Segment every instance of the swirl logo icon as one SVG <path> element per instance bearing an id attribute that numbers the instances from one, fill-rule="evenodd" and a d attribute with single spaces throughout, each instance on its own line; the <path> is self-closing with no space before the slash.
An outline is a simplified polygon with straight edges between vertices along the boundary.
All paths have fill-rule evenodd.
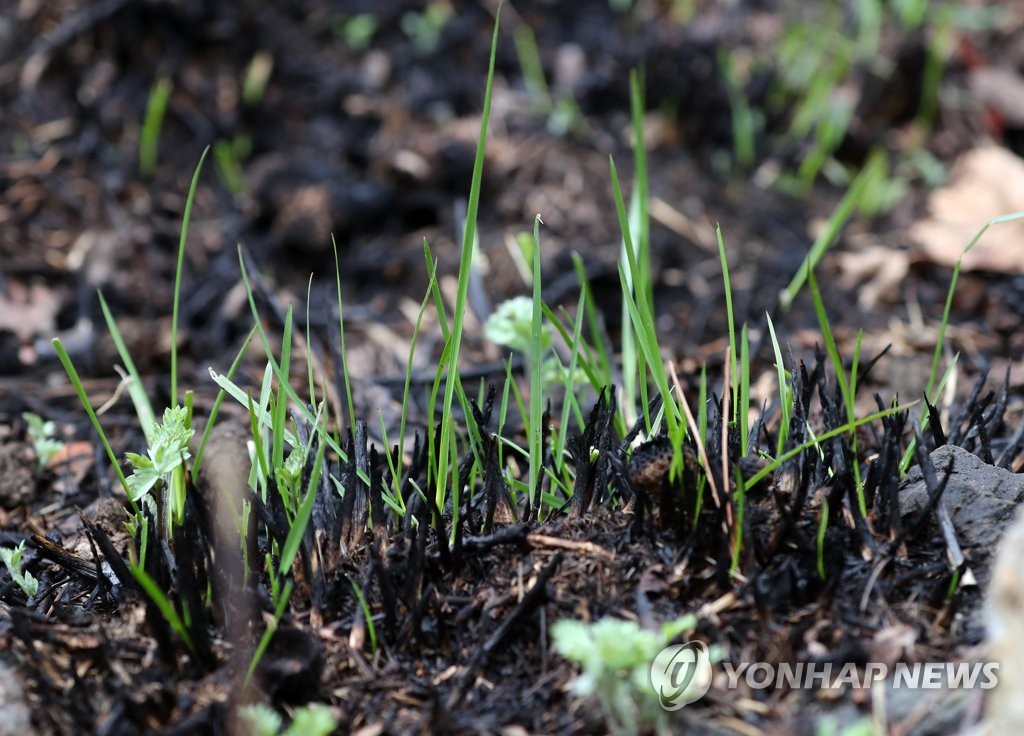
<path id="1" fill-rule="evenodd" d="M 712 677 L 711 662 L 707 646 L 701 641 L 693 640 L 685 643 L 666 647 L 654 659 L 650 668 L 650 680 L 652 688 L 657 692 L 660 706 L 667 711 L 675 711 L 698 700 L 706 694 L 710 688 Z"/>

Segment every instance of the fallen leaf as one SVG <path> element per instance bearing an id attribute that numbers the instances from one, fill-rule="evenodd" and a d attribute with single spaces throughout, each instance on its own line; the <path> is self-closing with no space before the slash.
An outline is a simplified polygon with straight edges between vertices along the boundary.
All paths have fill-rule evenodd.
<path id="1" fill-rule="evenodd" d="M 909 271 L 909 257 L 907 252 L 882 245 L 869 245 L 850 252 L 841 253 L 837 255 L 840 271 L 840 281 L 844 288 L 849 289 L 857 288 L 858 304 L 865 310 L 873 309 L 880 301 L 891 302 L 897 301 L 900 295 L 899 288 Z"/>
<path id="2" fill-rule="evenodd" d="M 67 443 L 49 459 L 47 465 L 50 470 L 57 472 L 68 469 L 76 482 L 81 483 L 85 476 L 93 465 L 95 456 L 92 443 L 84 441 L 77 441 Z"/>
<path id="3" fill-rule="evenodd" d="M 0 330 L 8 329 L 24 341 L 41 334 L 48 334 L 54 330 L 56 318 L 60 305 L 55 293 L 50 289 L 38 284 L 26 286 L 12 280 L 7 282 L 6 291 L 0 293 Z"/>
<path id="4" fill-rule="evenodd" d="M 950 183 L 932 193 L 928 200 L 929 217 L 911 226 L 910 235 L 920 246 L 925 258 L 938 264 L 952 266 L 963 256 L 962 269 L 1010 273 L 1024 273 L 1024 220 L 1002 223 L 990 227 L 965 256 L 963 251 L 983 226 L 995 217 L 1024 211 L 1024 161 L 1003 147 L 990 145 L 974 149 L 962 155 L 954 166 Z"/>

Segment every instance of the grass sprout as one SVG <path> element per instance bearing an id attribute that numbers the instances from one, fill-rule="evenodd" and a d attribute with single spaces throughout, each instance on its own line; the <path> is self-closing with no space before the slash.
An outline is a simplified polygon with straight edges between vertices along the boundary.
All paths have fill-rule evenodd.
<path id="1" fill-rule="evenodd" d="M 157 162 L 158 144 L 163 122 L 173 87 L 171 80 L 165 76 L 161 76 L 153 83 L 147 102 L 146 111 L 139 138 L 139 166 L 140 172 L 144 178 L 151 178 L 155 173 Z"/>

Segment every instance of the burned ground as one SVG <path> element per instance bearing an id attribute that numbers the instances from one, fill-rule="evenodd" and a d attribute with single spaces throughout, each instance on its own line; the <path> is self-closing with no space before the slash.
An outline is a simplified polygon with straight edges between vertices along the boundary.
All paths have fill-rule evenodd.
<path id="1" fill-rule="evenodd" d="M 779 142 L 792 120 L 772 103 L 778 69 L 766 64 L 744 81 L 748 103 L 766 114 L 748 167 L 731 164 L 737 132 L 721 58 L 770 58 L 788 19 L 782 3 L 711 4 L 678 21 L 668 3 L 638 3 L 633 13 L 617 14 L 608 3 L 505 2 L 479 220 L 480 247 L 489 265 L 471 311 L 478 322 L 501 300 L 526 291 L 509 244 L 541 214 L 546 303 L 574 307 L 579 292 L 570 253 L 579 251 L 611 339 L 620 331 L 619 234 L 607 166 L 611 154 L 626 181 L 631 173 L 629 71 L 644 69 L 657 324 L 663 350 L 694 397 L 702 364 L 712 376 L 708 459 L 715 491 L 691 441 L 679 481 L 664 474 L 664 438 L 620 437 L 610 419 L 612 393 L 587 397 L 588 425 L 566 457 L 577 483 L 557 513 L 510 499 L 495 450 L 497 422 L 485 405 L 474 419 L 486 470 L 461 508 L 432 508 L 424 495 L 428 392 L 443 345 L 436 317 L 419 335 L 406 457 L 396 458 L 408 514 L 398 519 L 379 498 L 380 480 L 391 475 L 378 415 L 394 433 L 417 306 L 429 284 L 422 243 L 429 241 L 446 298 L 458 264 L 458 229 L 471 177 L 494 13 L 490 3 L 457 3 L 430 50 L 400 27 L 416 3 L 68 1 L 22 4 L 0 23 L 0 520 L 4 547 L 27 541 L 27 566 L 41 581 L 33 599 L 0 572 L 3 704 L 38 733 L 224 733 L 233 728 L 237 703 L 264 699 L 282 709 L 315 700 L 331 704 L 342 733 L 484 732 L 601 733 L 607 728 L 598 707 L 567 692 L 575 669 L 552 650 L 548 629 L 560 618 L 626 617 L 649 627 L 695 611 L 696 638 L 721 647 L 731 661 L 906 662 L 979 658 L 985 569 L 1003 521 L 1020 499 L 993 495 L 983 513 L 942 512 L 938 489 L 977 469 L 949 447 L 963 447 L 988 469 L 1021 470 L 1021 383 L 1023 282 L 1021 262 L 991 260 L 960 275 L 948 339 L 960 356 L 959 390 L 924 431 L 914 427 L 917 407 L 861 427 L 856 450 L 838 437 L 796 457 L 748 489 L 739 518 L 733 469 L 751 478 L 761 468 L 734 429 L 721 440 L 722 376 L 727 326 L 714 225 L 719 223 L 729 255 L 736 321 L 752 326 L 756 376 L 775 374 L 764 314 L 772 312 L 798 396 L 786 448 L 847 421 L 807 290 L 786 310 L 777 299 L 846 189 L 819 176 L 799 197 L 763 183 L 772 171 L 796 169 L 808 148 Z M 116 393 L 118 360 L 95 295 L 102 289 L 156 405 L 166 405 L 175 260 L 188 183 L 205 146 L 212 146 L 192 213 L 181 308 L 181 379 L 204 416 L 216 395 L 207 367 L 224 372 L 251 327 L 235 246 L 241 243 L 268 330 L 279 336 L 288 302 L 305 332 L 307 279 L 314 272 L 307 347 L 341 403 L 332 237 L 337 245 L 345 307 L 347 359 L 360 431 L 344 437 L 348 461 L 328 451 L 324 467 L 350 490 L 342 499 L 324 476 L 295 568 L 293 599 L 248 691 L 239 685 L 273 606 L 259 566 L 272 539 L 284 543 L 283 509 L 256 499 L 248 564 L 217 544 L 216 480 L 192 478 L 185 525 L 166 543 L 151 529 L 148 575 L 191 611 L 188 647 L 127 570 L 130 542 L 116 480 L 48 340 L 61 336 L 97 405 Z M 858 415 L 918 398 L 926 384 L 953 263 L 909 236 L 929 214 L 929 181 L 914 173 L 890 209 L 851 221 L 819 272 L 840 350 L 849 362 L 863 328 Z M 961 155 L 986 145 L 1020 153 L 1024 121 L 982 91 L 978 70 L 1024 68 L 1021 34 L 1010 17 L 981 31 L 954 30 L 933 125 L 914 127 L 934 26 L 884 36 L 881 53 L 899 73 L 853 70 L 847 91 L 860 101 L 835 159 L 857 167 L 880 145 L 894 161 L 917 147 L 948 173 Z M 872 711 L 868 692 L 728 691 L 718 679 L 707 697 L 678 716 L 680 726 L 706 733 L 809 732 L 829 714 L 843 726 Z M 560 135 L 531 104 L 512 36 L 532 27 L 553 94 L 573 99 L 579 114 Z M 973 704 L 944 700 L 925 715 L 893 699 L 891 727 L 943 734 L 968 721 Z M 163 76 L 173 83 L 151 175 L 140 175 L 139 136 L 154 83 Z M 498 386 L 505 373 L 502 354 L 473 323 L 465 335 L 464 379 Z M 22 415 L 29 410 L 58 423 L 67 452 L 38 473 Z M 101 417 L 118 453 L 143 450 L 144 438 L 124 398 Z M 780 415 L 768 389 L 752 446 L 775 453 Z M 919 453 L 921 486 L 901 485 L 896 468 L 913 432 L 921 432 Z M 365 10 L 378 20 L 370 47 L 356 51 L 344 21 Z M 247 101 L 242 82 L 269 60 L 273 65 L 262 97 Z M 241 382 L 258 388 L 264 362 L 258 351 L 240 367 Z M 245 418 L 227 408 L 222 423 L 244 433 Z M 856 495 L 855 465 L 865 478 L 865 514 Z"/>

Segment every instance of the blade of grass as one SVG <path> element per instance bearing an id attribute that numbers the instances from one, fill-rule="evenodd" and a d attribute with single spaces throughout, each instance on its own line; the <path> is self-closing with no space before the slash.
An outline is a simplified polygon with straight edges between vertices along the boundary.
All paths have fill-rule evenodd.
<path id="1" fill-rule="evenodd" d="M 725 298 L 729 340 L 730 366 L 731 375 L 738 377 L 737 362 L 738 353 L 736 339 L 735 318 L 733 308 L 731 283 L 730 274 L 723 236 L 720 225 L 716 224 L 716 235 L 720 259 Z M 734 382 L 732 386 L 725 386 L 723 390 L 732 392 L 732 403 L 734 411 L 738 411 L 739 405 L 738 397 L 739 389 L 739 382 Z M 736 422 L 736 413 L 731 419 L 726 418 L 726 422 Z"/>
<path id="2" fill-rule="evenodd" d="M 142 568 L 141 563 L 135 564 L 129 563 L 129 570 L 145 594 L 151 599 L 167 622 L 183 641 L 191 652 L 195 653 L 194 646 L 187 627 L 173 604 L 160 587 Z"/>
<path id="3" fill-rule="evenodd" d="M 152 442 L 156 419 L 152 405 L 145 391 L 141 378 L 124 342 L 120 332 L 106 302 L 101 291 L 97 291 L 102 312 L 112 339 L 130 380 L 128 386 L 128 391 L 145 437 L 148 443 Z"/>
<path id="4" fill-rule="evenodd" d="M 171 352 L 170 357 L 171 385 L 170 392 L 172 405 L 176 405 L 178 401 L 177 386 L 177 331 L 179 312 L 181 283 L 185 250 L 189 225 L 199 178 L 205 159 L 210 149 L 208 145 L 202 153 L 193 175 L 189 189 L 183 214 L 181 228 L 177 258 L 173 296 L 171 332 Z"/>
<path id="5" fill-rule="evenodd" d="M 200 470 L 207 443 L 218 414 L 221 405 L 227 393 L 222 387 L 218 392 L 214 401 L 192 464 L 192 475 L 198 475 Z M 250 330 L 227 372 L 226 379 L 231 382 L 257 330 L 254 325 Z"/>
<path id="6" fill-rule="evenodd" d="M 645 370 L 650 370 L 656 385 L 661 393 L 670 436 L 674 444 L 681 435 L 679 408 L 676 402 L 672 399 L 665 368 L 662 362 L 653 317 L 649 308 L 649 301 L 645 298 L 634 300 L 624 265 L 620 261 L 619 266 L 620 283 L 623 289 L 623 297 L 630 320 L 634 327 L 638 342 L 647 365 Z M 609 159 L 615 202 L 623 237 L 627 242 L 626 252 L 629 268 L 634 274 L 639 271 L 633 248 L 618 176 L 614 161 Z M 649 429 L 650 425 L 649 405 L 644 403 L 644 415 Z"/>
<path id="7" fill-rule="evenodd" d="M 534 221 L 534 244 L 532 258 L 532 271 L 533 281 L 531 334 L 529 359 L 530 381 L 530 403 L 529 446 L 530 452 L 529 475 L 530 501 L 532 506 L 534 499 L 533 494 L 539 491 L 539 478 L 543 461 L 543 429 L 542 425 L 544 409 L 543 394 L 543 355 L 542 330 L 541 269 L 539 227 L 542 222 L 539 214 Z"/>
<path id="8" fill-rule="evenodd" d="M 353 437 L 355 436 L 355 412 L 349 370 L 348 370 L 343 311 L 343 302 L 341 288 L 340 265 L 336 242 L 332 234 L 332 244 L 335 266 L 338 315 L 339 357 L 341 364 L 335 369 L 342 371 L 346 395 L 346 402 L 349 418 L 348 424 Z M 403 401 L 403 427 L 405 416 L 405 405 Z M 344 426 L 339 416 L 338 421 L 339 426 Z M 413 355 L 410 352 L 410 363 Z M 417 330 L 419 324 L 419 320 L 417 320 Z M 407 374 L 407 386 L 408 384 L 408 372 Z M 422 307 L 420 315 L 422 317 Z"/>
<path id="9" fill-rule="evenodd" d="M 60 339 L 54 337 L 52 344 L 64 368 L 81 403 L 97 432 L 111 464 L 136 516 L 139 516 L 139 509 L 136 503 L 132 500 L 126 477 L 121 469 L 116 456 L 94 410 L 89 401 L 80 377 Z"/>
<path id="10" fill-rule="evenodd" d="M 836 209 L 830 217 L 825 227 L 812 245 L 807 255 L 788 286 L 779 296 L 779 307 L 784 313 L 789 309 L 803 285 L 809 273 L 815 269 L 827 250 L 835 241 L 839 233 L 860 202 L 869 186 L 875 184 L 885 170 L 885 153 L 876 149 L 870 157 L 867 163 L 851 184 L 847 192 Z"/>
<path id="11" fill-rule="evenodd" d="M 139 171 L 144 178 L 149 179 L 154 175 L 156 169 L 159 137 L 169 100 L 173 87 L 171 80 L 165 76 L 161 76 L 155 80 L 147 100 L 147 104 L 142 126 L 139 135 Z"/>
<path id="12" fill-rule="evenodd" d="M 475 238 L 482 176 L 493 85 L 500 16 L 500 7 L 495 19 L 480 127 L 471 181 L 461 252 L 455 310 L 453 317 L 441 420 L 442 427 L 438 460 L 439 464 L 435 496 L 439 508 L 443 508 L 448 471 L 447 464 L 453 432 L 452 404 L 456 385 L 459 381 L 458 364 L 471 267 L 472 250 Z M 459 492 L 456 466 L 451 468 L 453 499 L 453 509 L 458 509 L 457 496 Z M 457 522 L 452 523 L 453 534 Z"/>
<path id="13" fill-rule="evenodd" d="M 738 409 L 741 450 L 741 456 L 746 457 L 749 450 L 749 421 L 750 399 L 750 353 L 748 328 L 745 322 L 741 331 L 741 351 L 739 386 L 739 395 L 740 405 Z"/>
<path id="14" fill-rule="evenodd" d="M 812 447 L 818 446 L 826 440 L 855 430 L 859 427 L 913 407 L 919 402 L 915 401 L 910 403 L 892 407 L 878 411 L 815 436 L 810 440 L 774 458 L 764 467 L 751 476 L 746 482 L 747 487 L 753 487 L 785 462 Z"/>
<path id="15" fill-rule="evenodd" d="M 284 463 L 285 430 L 287 421 L 288 397 L 288 390 L 290 386 L 290 375 L 291 353 L 293 316 L 291 304 L 286 308 L 282 335 L 280 364 L 281 371 L 278 375 L 278 389 L 273 410 L 271 468 L 280 468 Z"/>
<path id="16" fill-rule="evenodd" d="M 309 478 L 306 493 L 292 522 L 281 552 L 278 570 L 279 575 L 286 577 L 297 555 L 312 512 L 323 464 L 327 443 L 323 441 L 326 434 L 321 424 L 317 421 L 316 429 L 320 436 L 317 451 Z M 310 439 L 311 443 L 315 435 L 311 435 Z"/>
<path id="17" fill-rule="evenodd" d="M 778 437 L 776 453 L 782 453 L 789 431 L 790 413 L 791 409 L 790 390 L 787 375 L 782 356 L 781 349 L 771 316 L 766 311 L 766 317 L 774 355 L 779 390 L 780 414 Z"/>

